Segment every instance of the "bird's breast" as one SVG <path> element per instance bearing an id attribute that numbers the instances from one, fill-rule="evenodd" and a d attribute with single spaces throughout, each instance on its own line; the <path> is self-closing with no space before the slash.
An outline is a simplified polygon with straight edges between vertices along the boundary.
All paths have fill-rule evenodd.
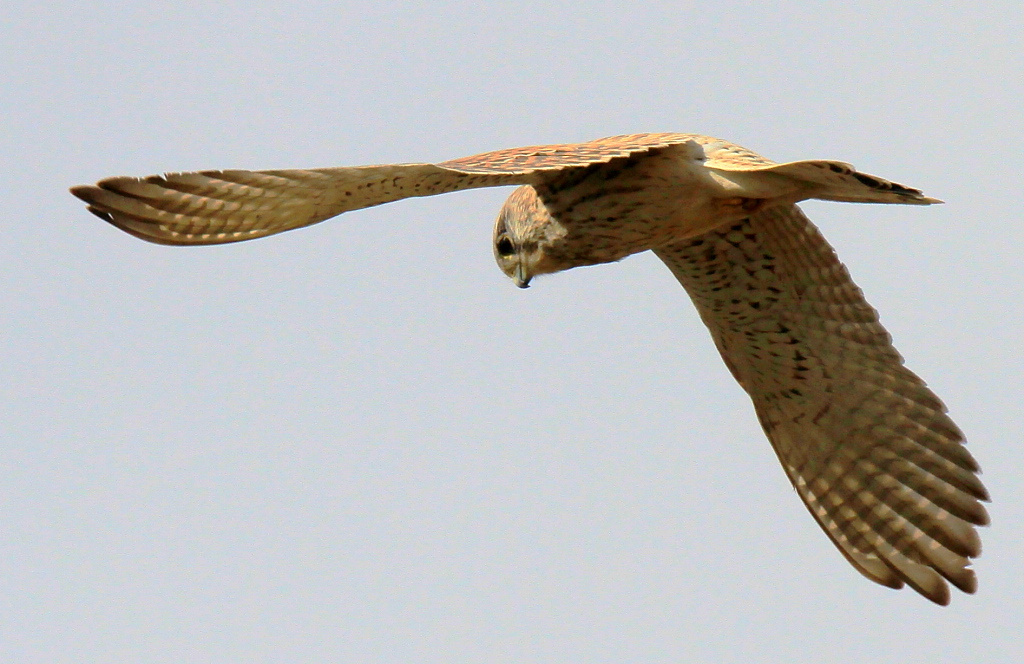
<path id="1" fill-rule="evenodd" d="M 548 252 L 559 254 L 574 266 L 616 261 L 633 254 L 704 233 L 718 226 L 748 216 L 758 203 L 749 199 L 723 197 L 722 191 L 707 176 L 701 163 L 686 163 L 671 151 L 661 154 L 619 159 L 570 172 L 535 187 L 548 212 L 566 229 L 555 246 L 548 247 Z"/>

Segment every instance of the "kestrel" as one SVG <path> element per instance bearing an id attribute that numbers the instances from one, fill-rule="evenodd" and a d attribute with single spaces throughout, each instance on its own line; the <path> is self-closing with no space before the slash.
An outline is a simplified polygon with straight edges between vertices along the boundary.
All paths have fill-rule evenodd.
<path id="1" fill-rule="evenodd" d="M 201 245 L 243 241 L 315 224 L 344 212 L 407 198 L 481 187 L 520 185 L 505 203 L 494 226 L 493 249 L 499 268 L 524 289 L 536 275 L 613 261 L 650 249 L 663 260 L 692 298 L 729 370 L 752 400 L 758 418 L 797 493 L 832 542 L 856 569 L 874 582 L 897 589 L 907 584 L 938 605 L 950 602 L 948 582 L 970 594 L 977 586 L 970 559 L 981 554 L 975 526 L 988 524 L 987 492 L 978 477 L 979 467 L 941 401 L 904 363 L 879 319 L 819 231 L 795 204 L 805 199 L 925 205 L 940 202 L 915 189 L 862 173 L 843 162 L 818 160 L 776 163 L 728 142 L 700 135 L 664 133 L 618 136 L 585 143 L 515 148 L 433 164 L 417 163 L 303 170 L 189 172 L 139 178 L 116 177 L 70 190 L 99 217 L 144 240 L 170 245 Z"/>

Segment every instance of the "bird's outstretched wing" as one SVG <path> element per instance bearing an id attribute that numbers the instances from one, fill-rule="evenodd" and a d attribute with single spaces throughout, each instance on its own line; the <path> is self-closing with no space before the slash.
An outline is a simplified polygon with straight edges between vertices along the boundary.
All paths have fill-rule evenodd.
<path id="1" fill-rule="evenodd" d="M 523 176 L 466 174 L 429 164 L 397 164 L 389 165 L 322 169 L 257 171 L 235 170 L 171 173 L 140 178 L 114 177 L 102 180 L 94 186 L 80 186 L 70 189 L 73 194 L 87 203 L 90 211 L 119 228 L 142 239 L 161 244 L 188 245 L 218 244 L 253 239 L 318 223 L 347 211 L 370 207 L 410 197 L 435 195 L 470 188 L 523 183 Z"/>
<path id="2" fill-rule="evenodd" d="M 963 434 L 947 416 L 943 403 L 904 364 L 877 316 L 821 234 L 794 204 L 766 209 L 741 222 L 655 250 L 692 297 L 726 364 L 752 399 L 757 414 L 789 478 L 815 519 L 849 561 L 869 579 L 897 589 L 906 583 L 937 604 L 949 602 L 947 580 L 965 592 L 974 592 L 977 582 L 969 559 L 980 554 L 981 544 L 973 525 L 988 524 L 988 516 L 981 502 L 989 497 L 978 477 L 978 465 L 963 445 Z"/>
<path id="3" fill-rule="evenodd" d="M 435 164 L 404 164 L 300 170 L 278 170 L 262 171 L 230 170 L 175 173 L 145 177 L 111 177 L 92 185 L 75 186 L 70 191 L 88 204 L 90 211 L 126 232 L 152 242 L 175 245 L 216 244 L 248 240 L 314 224 L 345 212 L 412 197 L 433 195 L 474 188 L 537 183 L 549 174 L 689 142 L 693 134 L 639 134 L 607 138 L 580 144 L 533 146 L 491 152 Z"/>

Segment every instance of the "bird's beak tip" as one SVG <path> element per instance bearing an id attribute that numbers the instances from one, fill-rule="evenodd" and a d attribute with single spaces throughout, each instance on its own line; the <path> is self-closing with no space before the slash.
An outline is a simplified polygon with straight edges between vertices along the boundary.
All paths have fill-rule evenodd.
<path id="1" fill-rule="evenodd" d="M 519 288 L 523 289 L 528 288 L 532 277 L 526 273 L 526 271 L 522 265 L 518 265 L 511 276 L 512 276 L 514 282 Z"/>

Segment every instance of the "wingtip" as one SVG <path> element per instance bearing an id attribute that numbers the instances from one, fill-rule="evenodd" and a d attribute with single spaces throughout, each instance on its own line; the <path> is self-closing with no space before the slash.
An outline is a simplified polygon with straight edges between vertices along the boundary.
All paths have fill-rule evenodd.
<path id="1" fill-rule="evenodd" d="M 943 585 L 942 589 L 932 595 L 924 594 L 925 597 L 936 604 L 943 607 L 948 606 L 951 602 L 951 594 L 947 586 Z"/>
<path id="2" fill-rule="evenodd" d="M 97 217 L 109 223 L 115 224 L 113 215 L 106 211 L 92 205 L 88 205 L 86 209 L 91 213 Z"/>
<path id="3" fill-rule="evenodd" d="M 101 191 L 99 188 L 93 185 L 78 185 L 69 188 L 70 193 L 87 204 L 86 208 L 88 212 L 105 221 L 110 223 L 114 223 L 113 215 L 102 206 L 98 201 L 97 193 Z"/>
<path id="4" fill-rule="evenodd" d="M 954 584 L 958 589 L 967 594 L 975 594 L 978 588 L 977 576 L 973 570 L 968 568 L 963 570 L 959 575 L 955 575 L 951 577 L 947 577 L 950 582 Z"/>
<path id="5" fill-rule="evenodd" d="M 69 192 L 76 197 L 88 203 L 91 203 L 93 199 L 92 192 L 97 188 L 92 185 L 77 185 L 69 188 Z"/>

